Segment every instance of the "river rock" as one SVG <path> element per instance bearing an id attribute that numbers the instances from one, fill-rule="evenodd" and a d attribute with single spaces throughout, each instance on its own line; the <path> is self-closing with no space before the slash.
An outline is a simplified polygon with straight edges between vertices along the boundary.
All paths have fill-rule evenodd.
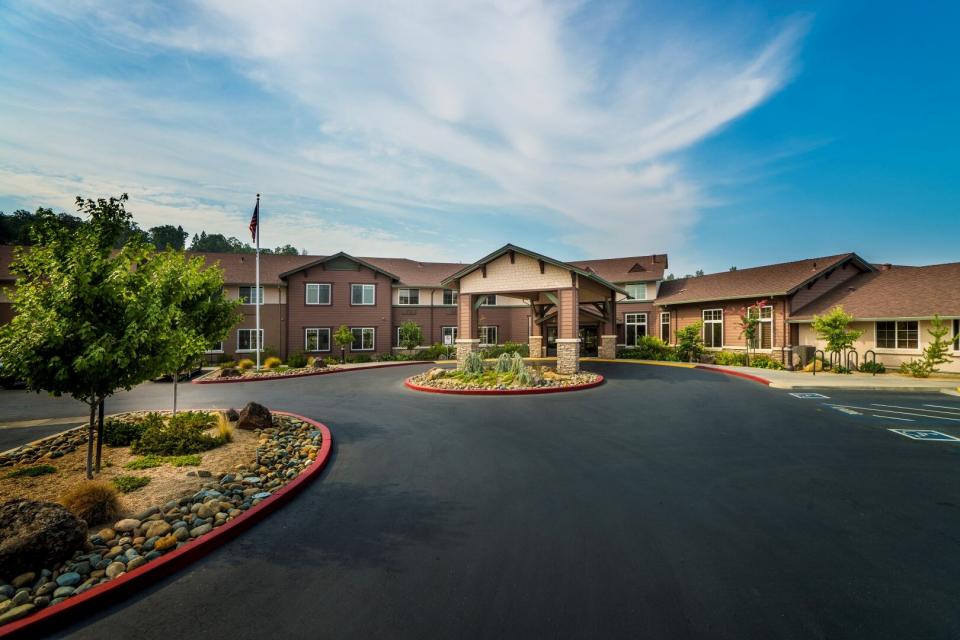
<path id="1" fill-rule="evenodd" d="M 111 579 L 115 578 L 121 574 L 126 571 L 126 565 L 121 562 L 113 562 L 107 567 L 105 575 Z"/>
<path id="2" fill-rule="evenodd" d="M 71 557 L 75 551 L 85 546 L 88 526 L 64 507 L 54 503 L 15 499 L 0 505 L 0 576 L 14 576 L 29 570 L 54 565 Z M 33 582 L 35 575 L 23 583 Z"/>
<path id="3" fill-rule="evenodd" d="M 121 520 L 114 525 L 113 529 L 118 532 L 123 533 L 128 533 L 134 530 L 141 525 L 141 521 L 137 519 L 129 518 Z"/>
<path id="4" fill-rule="evenodd" d="M 66 586 L 77 586 L 82 580 L 82 576 L 77 572 L 68 572 L 60 575 L 56 580 L 57 585 L 61 587 Z"/>

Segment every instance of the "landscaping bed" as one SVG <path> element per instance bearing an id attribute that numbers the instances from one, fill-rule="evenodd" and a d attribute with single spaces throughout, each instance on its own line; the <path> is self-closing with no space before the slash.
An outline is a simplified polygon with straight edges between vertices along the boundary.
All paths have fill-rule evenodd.
<path id="1" fill-rule="evenodd" d="M 405 385 L 416 390 L 443 393 L 486 394 L 494 395 L 556 392 L 582 389 L 597 386 L 603 381 L 603 377 L 597 374 L 583 371 L 575 374 L 562 374 L 551 368 L 540 366 L 527 366 L 519 354 L 502 354 L 490 367 L 486 367 L 478 355 L 468 359 L 463 368 L 455 369 L 434 368 L 424 373 L 408 378 Z"/>
<path id="2" fill-rule="evenodd" d="M 75 429 L 0 457 L 1 518 L 4 530 L 0 532 L 0 625 L 20 619 L 117 578 L 206 535 L 236 519 L 290 483 L 316 459 L 323 445 L 323 431 L 315 424 L 286 414 L 268 415 L 263 429 L 234 429 L 230 440 L 202 453 L 167 456 L 152 454 L 136 456 L 129 447 L 104 447 L 103 468 L 95 482 L 84 478 L 85 434 Z M 108 519 L 87 515 L 89 522 L 76 516 L 77 505 L 66 498 L 72 486 L 108 492 L 118 477 L 148 478 L 146 485 L 137 488 L 135 481 Z M 61 547 L 37 550 L 38 539 L 61 540 Z M 33 476 L 19 471 L 42 466 L 54 467 L 55 471 Z M 32 531 L 33 523 L 58 522 L 54 530 Z M 30 558 L 51 556 L 59 553 L 58 559 L 40 562 Z M 202 435 L 218 439 L 218 426 Z M 128 420 L 147 414 L 129 414 L 116 417 Z M 54 503 L 67 501 L 71 510 Z"/>

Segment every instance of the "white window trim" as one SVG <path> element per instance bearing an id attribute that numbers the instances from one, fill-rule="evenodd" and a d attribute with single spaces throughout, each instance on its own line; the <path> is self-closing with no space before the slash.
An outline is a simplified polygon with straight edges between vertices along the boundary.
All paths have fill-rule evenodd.
<path id="1" fill-rule="evenodd" d="M 304 351 L 307 353 L 329 353 L 332 349 L 332 333 L 330 327 L 306 327 L 304 330 Z M 327 339 L 328 349 L 321 349 L 311 350 L 307 348 L 308 342 L 308 336 L 311 331 L 316 331 L 318 335 L 317 343 L 320 344 L 319 337 L 319 333 L 325 331 L 327 334 Z"/>
<path id="2" fill-rule="evenodd" d="M 486 300 L 493 297 L 493 302 L 491 303 L 486 302 L 482 302 L 480 306 L 497 306 L 497 294 L 484 294 L 482 297 Z"/>
<path id="3" fill-rule="evenodd" d="M 647 282 L 634 282 L 632 283 L 625 283 L 624 289 L 628 291 L 626 301 L 648 301 L 651 299 L 648 294 L 649 294 L 649 286 Z M 628 288 L 632 286 L 643 286 L 644 291 L 644 295 L 642 298 L 638 297 L 637 298 L 630 296 Z"/>
<path id="4" fill-rule="evenodd" d="M 357 330 L 361 331 L 361 346 L 363 341 L 362 332 L 368 330 L 372 332 L 372 336 L 371 347 L 367 348 L 354 348 L 351 342 L 350 349 L 351 352 L 374 351 L 376 348 L 376 327 L 350 327 L 351 333 Z"/>
<path id="5" fill-rule="evenodd" d="M 204 352 L 206 354 L 220 354 L 224 353 L 223 344 L 223 340 L 219 341 L 218 342 L 220 348 L 218 349 L 209 349 Z"/>
<path id="6" fill-rule="evenodd" d="M 628 313 L 624 314 L 624 333 L 625 341 L 624 346 L 629 347 L 633 347 L 637 346 L 636 331 L 635 332 L 635 340 L 633 344 L 628 343 L 628 326 L 633 326 L 637 327 L 642 326 L 644 327 L 644 336 L 649 335 L 648 329 L 649 317 L 646 312 L 637 312 L 633 313 Z M 631 322 L 629 319 L 631 316 L 636 317 L 642 317 L 644 321 L 640 322 L 635 320 Z"/>
<path id="7" fill-rule="evenodd" d="M 775 313 L 773 305 L 765 305 L 761 307 L 754 306 L 749 308 L 747 312 L 751 313 L 753 309 L 760 309 L 758 328 L 762 331 L 762 324 L 768 324 L 770 333 L 770 348 L 754 347 L 749 347 L 755 351 L 766 352 L 773 352 L 775 345 L 775 328 L 774 321 Z M 770 309 L 770 318 L 762 318 L 762 309 Z M 761 341 L 761 337 L 758 333 L 757 338 L 757 344 L 759 345 Z"/>
<path id="8" fill-rule="evenodd" d="M 258 349 L 242 349 L 239 347 L 240 343 L 240 336 L 241 332 L 256 332 L 256 328 L 239 328 L 237 331 L 237 343 L 238 347 L 236 351 L 239 353 L 255 353 Z M 259 351 L 263 352 L 264 338 L 264 329 L 259 329 Z"/>
<path id="9" fill-rule="evenodd" d="M 701 314 L 702 328 L 702 339 L 706 342 L 705 338 L 708 325 L 719 324 L 721 328 L 720 332 L 721 338 L 721 346 L 703 346 L 707 350 L 721 350 L 725 348 L 725 329 L 724 325 L 725 321 L 725 316 L 723 308 L 712 308 L 710 309 L 703 309 Z M 706 312 L 713 312 L 718 310 L 720 313 L 720 320 L 707 320 L 705 316 Z"/>
<path id="10" fill-rule="evenodd" d="M 374 306 L 376 303 L 376 285 L 368 283 L 352 283 L 350 293 L 350 302 L 351 306 Z M 371 287 L 373 292 L 372 301 L 368 303 L 364 302 L 358 303 L 354 302 L 353 291 L 355 287 Z M 361 300 L 363 299 L 363 295 L 361 293 Z"/>
<path id="11" fill-rule="evenodd" d="M 668 311 L 664 312 L 659 312 L 659 329 L 660 329 L 658 338 L 663 339 L 663 328 L 665 324 L 668 329 L 668 338 L 673 336 L 670 336 L 672 327 L 671 324 L 671 312 Z"/>
<path id="12" fill-rule="evenodd" d="M 311 282 L 305 284 L 305 296 L 304 301 L 307 306 L 332 306 L 332 285 L 329 283 Z M 322 287 L 326 287 L 328 292 L 328 302 L 310 302 L 308 292 L 311 287 L 318 287 L 318 292 L 317 299 L 320 299 L 319 291 L 320 291 Z"/>
<path id="13" fill-rule="evenodd" d="M 480 346 L 497 346 L 499 339 L 499 330 L 498 325 L 483 325 L 478 328 L 478 336 L 481 339 Z M 494 329 L 495 341 L 493 342 L 484 342 L 481 336 L 486 335 L 488 338 L 489 329 Z"/>
<path id="14" fill-rule="evenodd" d="M 445 345 L 455 345 L 457 337 L 458 331 L 458 326 L 441 326 L 441 343 Z M 451 336 L 451 342 L 445 342 L 445 333 L 447 329 L 452 329 Z"/>
<path id="15" fill-rule="evenodd" d="M 891 320 L 887 321 L 874 321 L 874 351 L 892 354 L 917 354 L 921 353 L 924 347 L 922 336 L 921 324 L 919 320 Z M 898 324 L 908 322 L 917 322 L 917 347 L 899 347 L 899 335 Z M 888 322 L 894 323 L 894 347 L 879 347 L 878 324 Z"/>
<path id="16" fill-rule="evenodd" d="M 405 287 L 403 288 L 398 288 L 398 306 L 420 306 L 420 296 L 421 290 L 418 288 L 409 288 Z M 409 292 L 417 291 L 417 302 L 403 302 L 401 298 L 401 291 L 408 291 L 408 299 L 409 297 Z"/>
<path id="17" fill-rule="evenodd" d="M 259 302 L 243 302 L 243 297 L 241 291 L 245 288 L 249 289 L 252 293 L 253 290 L 257 290 L 257 287 L 254 285 L 247 286 L 246 285 L 238 287 L 238 298 L 240 299 L 243 306 L 255 306 L 258 304 L 262 306 L 264 304 L 264 300 L 265 295 L 264 286 L 260 285 L 258 293 L 260 299 Z"/>
<path id="18" fill-rule="evenodd" d="M 458 298 L 458 291 L 451 289 L 443 289 L 441 293 L 441 306 L 456 306 Z M 452 297 L 453 301 L 450 303 L 444 302 L 444 298 L 446 291 L 450 291 L 452 293 Z"/>

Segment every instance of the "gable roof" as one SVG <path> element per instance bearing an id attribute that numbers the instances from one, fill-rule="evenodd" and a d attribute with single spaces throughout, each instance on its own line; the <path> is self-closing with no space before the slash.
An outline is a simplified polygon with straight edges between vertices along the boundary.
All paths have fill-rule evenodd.
<path id="1" fill-rule="evenodd" d="M 316 258 L 311 261 L 279 274 L 279 278 L 285 278 L 292 274 L 307 268 L 324 264 L 333 260 L 341 258 L 345 258 L 367 268 L 380 273 L 394 280 L 400 280 L 397 276 L 390 272 L 361 258 L 358 258 L 341 251 L 333 255 Z"/>
<path id="2" fill-rule="evenodd" d="M 960 317 L 960 262 L 918 267 L 894 266 L 858 275 L 792 313 L 790 320 L 810 320 L 815 315 L 825 313 L 835 306 L 842 305 L 845 311 L 858 319 L 930 318 L 937 314 L 946 317 Z"/>
<path id="3" fill-rule="evenodd" d="M 759 298 L 790 294 L 821 275 L 850 261 L 863 271 L 873 271 L 873 267 L 854 253 L 836 255 L 789 262 L 673 280 L 666 280 L 661 283 L 656 305 L 691 303 L 744 298 Z"/>
<path id="4" fill-rule="evenodd" d="M 617 258 L 569 261 L 569 264 L 591 271 L 608 281 L 618 283 L 661 280 L 665 271 L 668 267 L 668 254 L 653 254 L 649 255 Z"/>
<path id="5" fill-rule="evenodd" d="M 443 280 L 440 284 L 447 286 L 480 267 L 512 251 L 563 269 L 570 271 L 622 294 L 627 295 L 626 291 L 620 287 L 606 280 L 595 273 L 569 263 L 563 262 L 511 244 L 507 244 L 470 265 L 466 266 Z"/>

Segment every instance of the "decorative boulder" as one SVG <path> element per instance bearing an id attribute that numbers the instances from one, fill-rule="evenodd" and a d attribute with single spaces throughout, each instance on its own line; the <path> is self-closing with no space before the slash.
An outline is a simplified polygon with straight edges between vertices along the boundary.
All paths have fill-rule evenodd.
<path id="1" fill-rule="evenodd" d="M 18 498 L 0 505 L 0 579 L 9 580 L 24 572 L 48 568 L 71 557 L 75 551 L 85 547 L 88 526 L 64 507 L 56 503 L 27 500 Z"/>
<path id="2" fill-rule="evenodd" d="M 240 412 L 237 428 L 245 430 L 265 429 L 273 427 L 271 412 L 265 407 L 254 402 L 249 402 Z"/>
<path id="3" fill-rule="evenodd" d="M 444 377 L 446 373 L 445 369 L 438 367 L 436 367 L 429 370 L 426 375 L 426 381 L 432 381 Z"/>
<path id="4" fill-rule="evenodd" d="M 312 367 L 315 369 L 323 369 L 327 367 L 327 364 L 324 358 L 318 358 L 313 359 Z"/>
<path id="5" fill-rule="evenodd" d="M 226 418 L 230 422 L 235 422 L 239 420 L 240 416 L 239 412 L 233 408 L 229 408 L 225 413 Z"/>
<path id="6" fill-rule="evenodd" d="M 219 377 L 224 378 L 240 377 L 242 374 L 238 368 L 228 367 L 220 370 Z"/>

